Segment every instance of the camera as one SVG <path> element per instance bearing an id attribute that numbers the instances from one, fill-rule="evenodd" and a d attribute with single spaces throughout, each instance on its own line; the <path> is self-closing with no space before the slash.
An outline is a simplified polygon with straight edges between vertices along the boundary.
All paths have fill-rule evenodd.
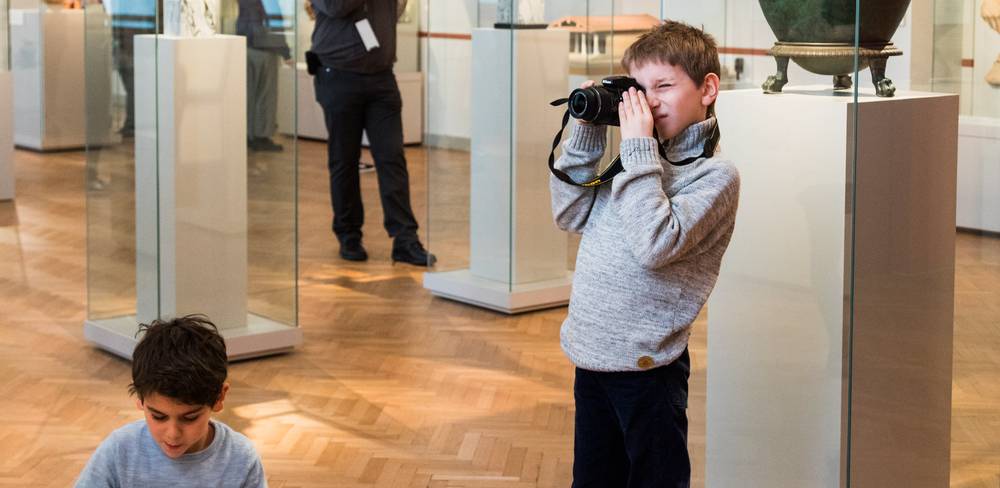
<path id="1" fill-rule="evenodd" d="M 620 122 L 618 114 L 618 107 L 622 100 L 623 93 L 634 87 L 638 91 L 645 91 L 635 79 L 627 76 L 611 76 L 603 79 L 600 85 L 596 85 L 586 88 L 579 88 L 572 91 L 568 100 L 568 109 L 571 116 L 589 123 L 600 125 L 608 125 L 619 126 Z"/>

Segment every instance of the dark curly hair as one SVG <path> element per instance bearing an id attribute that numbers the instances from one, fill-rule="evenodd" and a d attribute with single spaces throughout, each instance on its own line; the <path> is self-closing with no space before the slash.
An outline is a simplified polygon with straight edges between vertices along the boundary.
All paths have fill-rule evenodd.
<path id="1" fill-rule="evenodd" d="M 189 315 L 168 321 L 157 320 L 147 325 L 140 325 L 139 332 L 144 332 L 132 355 L 132 382 L 129 386 L 129 394 L 135 394 L 142 400 L 154 393 L 191 405 L 214 405 L 220 396 L 227 374 L 227 357 L 225 343 L 216 326 L 204 315 Z"/>

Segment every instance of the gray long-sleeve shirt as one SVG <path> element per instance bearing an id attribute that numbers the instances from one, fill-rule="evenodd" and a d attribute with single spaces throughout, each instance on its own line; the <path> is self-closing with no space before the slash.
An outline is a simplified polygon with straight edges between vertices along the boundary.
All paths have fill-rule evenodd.
<path id="1" fill-rule="evenodd" d="M 561 330 L 561 345 L 566 355 L 580 368 L 597 371 L 634 371 L 665 365 L 677 359 L 687 345 L 690 327 L 714 287 L 724 253 L 733 232 L 739 192 L 739 175 L 731 161 L 701 157 L 686 165 L 675 165 L 659 157 L 657 140 L 650 138 L 623 139 L 620 150 L 624 170 L 610 183 L 593 189 L 568 185 L 552 176 L 550 182 L 553 217 L 560 229 L 582 233 L 568 313 Z M 605 126 L 576 125 L 555 166 L 579 181 L 593 177 L 605 147 Z M 691 126 L 669 142 L 665 154 L 671 162 L 699 156 L 717 121 L 712 118 Z"/>
<path id="2" fill-rule="evenodd" d="M 76 483 L 76 488 L 119 488 L 132 487 L 155 488 L 215 487 L 252 488 L 266 488 L 267 484 L 259 456 L 250 441 L 221 422 L 210 420 L 216 432 L 211 444 L 202 451 L 172 459 L 166 456 L 150 434 L 145 420 L 139 420 L 126 425 L 111 433 L 100 445 L 90 459 Z"/>
<path id="3" fill-rule="evenodd" d="M 400 4 L 406 5 L 398 0 L 311 0 L 316 16 L 316 20 L 312 38 L 312 51 L 316 53 L 324 66 L 360 73 L 376 73 L 391 69 L 396 59 L 396 24 L 399 17 Z M 355 22 L 368 18 L 380 47 L 367 51 L 355 26 Z"/>

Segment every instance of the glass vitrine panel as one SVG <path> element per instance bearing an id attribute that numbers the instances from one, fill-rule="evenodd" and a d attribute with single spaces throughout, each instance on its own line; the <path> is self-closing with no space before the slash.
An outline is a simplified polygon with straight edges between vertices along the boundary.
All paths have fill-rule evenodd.
<path id="1" fill-rule="evenodd" d="M 184 3 L 166 0 L 161 11 L 157 0 L 105 0 L 86 3 L 86 91 L 88 234 L 88 339 L 128 357 L 138 323 L 192 313 L 205 313 L 225 332 L 232 357 L 244 357 L 289 349 L 301 340 L 297 327 L 297 240 L 296 215 L 297 149 L 294 124 L 296 109 L 296 80 L 279 90 L 281 68 L 296 63 L 296 4 L 290 0 L 208 0 Z"/>

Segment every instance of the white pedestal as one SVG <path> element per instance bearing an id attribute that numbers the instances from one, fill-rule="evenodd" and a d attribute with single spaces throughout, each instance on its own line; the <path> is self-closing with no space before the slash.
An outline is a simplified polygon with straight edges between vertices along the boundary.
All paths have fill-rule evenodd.
<path id="1" fill-rule="evenodd" d="M 326 140 L 328 136 L 325 124 L 322 108 L 316 100 L 313 77 L 307 73 L 305 63 L 300 63 L 295 69 L 283 64 L 279 70 L 278 115 L 278 129 L 282 134 L 296 135 L 296 127 L 294 123 L 295 107 L 288 103 L 296 89 L 295 83 L 297 79 L 298 136 L 311 139 Z M 404 144 L 421 144 L 423 139 L 423 74 L 419 72 L 402 72 L 395 74 L 403 103 L 402 108 L 403 134 Z M 368 146 L 367 134 L 363 134 L 363 145 Z"/>
<path id="2" fill-rule="evenodd" d="M 88 322 L 88 337 L 118 355 L 135 344 L 121 342 L 134 334 L 135 323 L 196 313 L 206 314 L 227 336 L 239 337 L 246 349 L 234 350 L 230 344 L 230 355 L 250 356 L 287 350 L 302 342 L 299 329 L 256 318 L 247 311 L 247 263 L 246 98 L 245 38 L 240 36 L 220 36 L 205 38 L 142 35 L 135 38 L 136 160 L 137 318 Z"/>
<path id="3" fill-rule="evenodd" d="M 735 233 L 724 260 L 718 284 L 708 304 L 707 431 L 706 487 L 843 487 L 849 469 L 851 487 L 947 487 L 949 474 L 954 251 L 954 216 L 958 99 L 951 95 L 900 92 L 892 99 L 878 99 L 866 90 L 858 104 L 858 140 L 854 141 L 854 106 L 851 96 L 833 96 L 828 89 L 786 87 L 782 95 L 764 95 L 757 89 L 722 93 L 717 108 L 723 136 L 722 155 L 735 161 L 741 173 L 742 189 Z M 855 175 L 853 162 L 855 141 L 858 149 Z"/>
<path id="4" fill-rule="evenodd" d="M 991 232 L 1000 232 L 1000 155 L 1000 119 L 988 117 L 961 117 L 959 124 L 958 167 L 958 191 L 956 223 L 958 227 Z"/>
<path id="5" fill-rule="evenodd" d="M 97 46 L 109 43 L 93 37 L 102 34 L 106 37 L 107 30 L 92 29 L 85 44 L 85 16 L 83 10 L 43 9 L 19 9 L 10 11 L 11 37 L 11 57 L 15 96 L 14 100 L 15 122 L 14 142 L 18 146 L 41 151 L 80 148 L 87 144 L 85 104 L 108 107 L 110 96 L 110 50 L 98 57 L 92 51 L 87 61 L 91 68 L 85 68 L 85 45 Z M 105 75 L 108 83 L 85 83 L 85 69 L 95 72 L 99 67 Z"/>
<path id="6" fill-rule="evenodd" d="M 568 63 L 566 52 L 569 32 L 557 30 L 474 29 L 472 39 L 472 102 L 470 218 L 470 267 L 467 272 L 425 273 L 424 286 L 437 295 L 507 312 L 521 311 L 508 308 L 511 302 L 526 302 L 524 310 L 563 305 L 568 302 L 570 274 L 566 269 L 568 247 L 567 236 L 555 226 L 551 218 L 548 169 L 544 162 L 551 147 L 551 138 L 560 123 L 561 112 L 547 103 L 566 94 Z M 507 295 L 492 301 L 484 300 L 493 294 L 503 289 Z"/>
<path id="7" fill-rule="evenodd" d="M 0 70 L 0 200 L 10 200 L 15 198 L 15 191 L 14 152 L 13 138 L 12 93 L 11 72 Z"/>

